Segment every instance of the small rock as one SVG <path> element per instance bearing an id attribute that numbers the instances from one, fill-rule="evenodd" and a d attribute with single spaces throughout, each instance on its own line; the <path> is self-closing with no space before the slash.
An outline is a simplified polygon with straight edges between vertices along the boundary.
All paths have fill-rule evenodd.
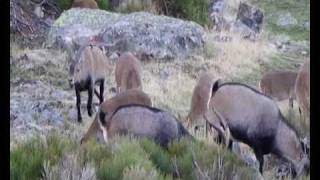
<path id="1" fill-rule="evenodd" d="M 303 23 L 303 27 L 309 31 L 310 31 L 310 23 L 311 22 L 307 21 Z"/>
<path id="2" fill-rule="evenodd" d="M 37 17 L 42 18 L 44 17 L 43 7 L 41 6 L 36 6 L 34 10 L 34 13 Z"/>
<path id="3" fill-rule="evenodd" d="M 279 26 L 287 28 L 294 26 L 298 23 L 296 19 L 290 14 L 292 13 L 287 12 L 284 14 L 280 14 L 278 19 L 276 23 Z"/>
<path id="4" fill-rule="evenodd" d="M 307 51 L 301 51 L 302 56 L 303 55 L 307 55 Z"/>

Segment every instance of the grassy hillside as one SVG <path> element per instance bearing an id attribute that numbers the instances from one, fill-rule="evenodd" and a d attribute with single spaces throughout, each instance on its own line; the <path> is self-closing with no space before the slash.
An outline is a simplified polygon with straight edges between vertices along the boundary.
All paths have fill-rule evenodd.
<path id="1" fill-rule="evenodd" d="M 191 128 L 187 130 L 199 141 L 195 143 L 187 139 L 172 143 L 167 150 L 162 149 L 156 144 L 146 139 L 138 139 L 127 137 L 114 137 L 107 145 L 93 140 L 80 147 L 80 139 L 87 129 L 92 121 L 87 114 L 86 107 L 87 93 L 82 94 L 83 124 L 76 123 L 75 91 L 69 87 L 67 81 L 68 74 L 66 60 L 66 53 L 59 50 L 40 47 L 32 48 L 22 48 L 17 40 L 11 37 L 10 52 L 10 104 L 15 105 L 10 107 L 10 158 L 10 179 L 17 179 L 186 179 L 258 179 L 257 170 L 252 166 L 245 163 L 244 156 L 253 157 L 252 150 L 244 145 L 240 153 L 231 152 L 213 142 L 212 137 L 205 137 L 203 129 L 196 133 Z M 171 112 L 184 124 L 190 107 L 192 91 L 201 72 L 208 71 L 225 82 L 230 81 L 242 82 L 256 88 L 263 74 L 273 70 L 290 70 L 297 71 L 307 56 L 297 51 L 280 51 L 275 45 L 272 37 L 285 34 L 289 37 L 289 41 L 306 41 L 305 50 L 309 54 L 309 30 L 299 26 L 309 19 L 309 1 L 301 0 L 264 1 L 250 0 L 264 10 L 266 23 L 264 31 L 260 39 L 254 42 L 241 39 L 235 34 L 207 32 L 205 55 L 185 60 L 177 59 L 173 61 L 165 62 L 152 61 L 148 62 L 142 62 L 143 70 L 142 74 L 144 91 L 149 94 L 155 107 Z M 310 125 L 300 120 L 296 103 L 292 111 L 288 109 L 288 101 L 278 102 L 282 112 L 289 122 L 295 126 L 301 135 L 309 137 Z M 264 179 L 275 179 L 277 175 L 277 168 L 282 164 L 276 161 L 273 156 L 265 156 Z M 277 12 L 288 11 L 297 21 L 297 26 L 287 28 L 277 27 L 276 22 L 278 17 Z M 110 72 L 106 81 L 105 99 L 114 96 L 108 89 L 115 87 L 114 72 Z M 232 37 L 232 42 L 218 42 L 213 39 L 218 35 L 224 35 Z M 30 112 L 19 111 L 18 106 L 25 107 L 30 107 Z M 23 113 L 23 119 L 14 118 L 16 112 Z M 58 115 L 64 120 L 56 122 L 54 114 Z M 239 0 L 234 0 L 229 2 L 236 4 Z M 310 179 L 308 174 L 302 179 Z M 54 113 L 50 114 L 50 107 Z M 48 118 L 43 121 L 42 117 Z"/>

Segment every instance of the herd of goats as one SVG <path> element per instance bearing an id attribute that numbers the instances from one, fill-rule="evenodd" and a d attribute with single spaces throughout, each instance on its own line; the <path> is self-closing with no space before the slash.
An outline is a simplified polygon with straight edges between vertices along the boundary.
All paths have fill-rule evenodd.
<path id="1" fill-rule="evenodd" d="M 293 177 L 298 177 L 308 170 L 310 161 L 309 156 L 309 148 L 296 131 L 287 121 L 281 113 L 276 101 L 289 99 L 289 106 L 293 108 L 293 100 L 298 100 L 300 116 L 305 116 L 309 121 L 310 109 L 310 60 L 306 59 L 299 72 L 286 71 L 269 73 L 264 76 L 259 83 L 260 91 L 242 83 L 232 82 L 224 82 L 220 79 L 215 79 L 209 72 L 201 73 L 193 92 L 189 114 L 185 120 L 188 126 L 204 120 L 206 125 L 206 130 L 215 130 L 218 134 L 218 142 L 226 146 L 231 150 L 233 141 L 237 141 L 247 144 L 252 148 L 259 163 L 259 170 L 262 175 L 264 160 L 263 155 L 271 153 L 291 164 Z M 103 48 L 91 40 L 87 44 L 83 45 L 76 51 L 69 51 L 70 63 L 68 82 L 75 88 L 77 113 L 78 122 L 82 122 L 80 106 L 81 104 L 80 91 L 88 91 L 87 111 L 89 116 L 93 116 L 92 103 L 93 93 L 99 98 L 99 109 L 94 119 L 86 133 L 81 139 L 81 145 L 87 141 L 98 132 L 102 132 L 104 141 L 108 143 L 108 139 L 116 134 L 121 135 L 129 134 L 138 137 L 148 137 L 165 148 L 173 140 L 188 136 L 191 140 L 196 140 L 179 121 L 170 113 L 154 107 L 149 96 L 142 90 L 141 65 L 138 59 L 130 52 L 121 53 L 115 66 L 116 95 L 110 99 L 104 100 L 104 83 L 107 73 L 111 72 L 112 68 Z M 75 0 L 72 7 L 98 8 L 95 1 Z M 99 92 L 95 89 L 95 85 L 99 85 Z"/>
<path id="2" fill-rule="evenodd" d="M 247 144 L 252 148 L 259 163 L 259 170 L 261 174 L 264 162 L 263 155 L 271 153 L 291 164 L 294 178 L 308 171 L 310 161 L 308 153 L 309 149 L 305 142 L 298 135 L 296 130 L 289 124 L 280 111 L 276 100 L 289 99 L 289 104 L 292 108 L 292 100 L 296 99 L 299 105 L 299 112 L 305 116 L 309 116 L 310 108 L 310 60 L 306 59 L 299 72 L 276 72 L 266 74 L 259 83 L 261 91 L 247 85 L 235 82 L 224 82 L 220 79 L 216 79 L 208 72 L 201 73 L 193 92 L 190 110 L 185 120 L 188 127 L 204 119 L 206 123 L 206 129 L 215 130 L 218 135 L 219 142 L 231 149 L 233 140 Z M 107 73 L 111 72 L 111 64 L 103 48 L 93 41 L 89 41 L 74 53 L 69 53 L 71 61 L 68 80 L 71 86 L 75 88 L 78 117 L 78 122 L 82 122 L 80 107 L 81 103 L 80 91 L 88 91 L 87 111 L 89 116 L 93 116 L 92 105 L 93 93 L 97 96 L 100 102 L 99 108 L 91 125 L 81 140 L 82 145 L 98 132 L 102 132 L 104 141 L 108 143 L 108 138 L 116 135 L 132 135 L 138 137 L 148 137 L 165 148 L 173 140 L 188 137 L 193 140 L 195 139 L 182 124 L 170 113 L 154 107 L 148 94 L 143 93 L 140 62 L 131 52 L 123 52 L 116 61 L 115 73 L 116 87 L 116 95 L 110 99 L 104 100 L 104 83 Z M 95 89 L 95 85 L 99 85 L 100 92 Z"/>

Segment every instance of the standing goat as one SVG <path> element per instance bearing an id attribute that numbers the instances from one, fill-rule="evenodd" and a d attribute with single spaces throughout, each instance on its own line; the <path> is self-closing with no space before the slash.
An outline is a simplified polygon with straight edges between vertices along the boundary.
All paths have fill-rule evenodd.
<path id="1" fill-rule="evenodd" d="M 264 162 L 263 155 L 271 153 L 289 162 L 293 165 L 293 169 L 294 175 L 300 175 L 305 167 L 309 165 L 309 160 L 303 151 L 304 145 L 300 140 L 295 130 L 290 126 L 281 113 L 277 105 L 273 100 L 256 90 L 246 85 L 238 83 L 224 83 L 219 86 L 216 82 L 212 90 L 212 96 L 209 107 L 215 110 L 221 114 L 219 119 L 212 118 L 208 120 L 211 123 L 215 121 L 221 121 L 221 117 L 230 130 L 232 138 L 249 145 L 253 150 L 259 162 L 259 171 L 262 172 Z"/>
<path id="2" fill-rule="evenodd" d="M 296 96 L 300 107 L 302 109 L 303 113 L 309 116 L 310 110 L 310 61 L 308 58 L 304 63 L 300 70 L 296 80 L 295 89 Z"/>
<path id="3" fill-rule="evenodd" d="M 293 108 L 293 102 L 296 98 L 295 91 L 295 84 L 297 76 L 297 72 L 285 71 L 281 72 L 271 72 L 264 75 L 260 81 L 259 84 L 261 91 L 262 92 L 267 95 L 272 97 L 273 98 L 278 101 L 283 101 L 281 100 L 289 99 L 289 107 Z"/>
<path id="4" fill-rule="evenodd" d="M 124 105 L 133 104 L 138 104 L 143 105 L 152 106 L 152 103 L 150 97 L 139 89 L 131 89 L 129 90 L 128 90 L 118 94 L 111 98 L 103 102 L 100 106 L 98 113 L 97 113 L 95 118 L 89 128 L 85 134 L 81 139 L 81 144 L 85 143 L 87 140 L 99 130 L 99 119 L 104 119 L 102 120 L 107 121 L 117 108 Z"/>
<path id="5" fill-rule="evenodd" d="M 69 71 L 69 76 L 68 80 L 71 87 L 75 86 L 76 98 L 77 98 L 76 102 L 78 114 L 78 122 L 82 122 L 80 107 L 81 103 L 80 91 L 88 91 L 88 99 L 87 106 L 88 114 L 91 118 L 92 114 L 92 103 L 93 93 L 95 93 L 98 97 L 101 104 L 104 100 L 103 96 L 104 92 L 104 82 L 106 74 L 110 69 L 110 64 L 109 66 L 108 60 L 101 49 L 95 46 L 89 45 L 85 45 L 79 49 L 75 56 L 71 53 L 71 63 Z M 97 83 L 100 85 L 100 93 L 97 92 L 94 87 Z"/>
<path id="6" fill-rule="evenodd" d="M 99 119 L 99 125 L 103 132 L 105 142 L 108 143 L 108 138 L 118 134 L 119 135 L 132 135 L 138 137 L 147 137 L 152 139 L 166 149 L 168 143 L 176 139 L 180 139 L 181 137 L 186 136 L 192 137 L 188 132 L 176 118 L 169 113 L 156 108 L 151 107 L 143 105 L 136 105 L 132 104 L 119 107 L 106 122 L 106 119 L 102 118 Z"/>
<path id="7" fill-rule="evenodd" d="M 121 54 L 116 64 L 115 74 L 115 78 L 117 86 L 117 93 L 123 92 L 124 91 L 128 89 L 137 88 L 138 88 L 142 89 L 141 70 L 141 66 L 139 61 L 132 53 L 128 52 Z"/>

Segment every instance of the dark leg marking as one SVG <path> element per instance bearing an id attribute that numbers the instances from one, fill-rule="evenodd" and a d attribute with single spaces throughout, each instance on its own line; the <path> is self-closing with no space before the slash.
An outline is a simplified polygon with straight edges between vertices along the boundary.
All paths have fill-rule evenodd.
<path id="1" fill-rule="evenodd" d="M 100 82 L 100 95 L 99 99 L 100 101 L 100 105 L 104 100 L 104 96 L 103 98 L 104 94 L 104 80 L 103 78 Z"/>
<path id="2" fill-rule="evenodd" d="M 92 114 L 92 100 L 94 88 L 93 84 L 90 82 L 88 89 L 88 95 L 87 108 L 88 114 L 91 118 Z"/>
<path id="3" fill-rule="evenodd" d="M 78 117 L 78 121 L 79 123 L 82 122 L 81 111 L 80 107 L 81 105 L 81 100 L 80 91 L 78 87 L 79 86 L 75 86 L 76 98 L 76 102 Z"/>
<path id="4" fill-rule="evenodd" d="M 262 153 L 261 153 L 256 150 L 254 151 L 256 156 L 256 157 L 259 162 L 259 171 L 261 174 L 262 175 L 263 174 L 263 170 L 264 160 Z"/>

